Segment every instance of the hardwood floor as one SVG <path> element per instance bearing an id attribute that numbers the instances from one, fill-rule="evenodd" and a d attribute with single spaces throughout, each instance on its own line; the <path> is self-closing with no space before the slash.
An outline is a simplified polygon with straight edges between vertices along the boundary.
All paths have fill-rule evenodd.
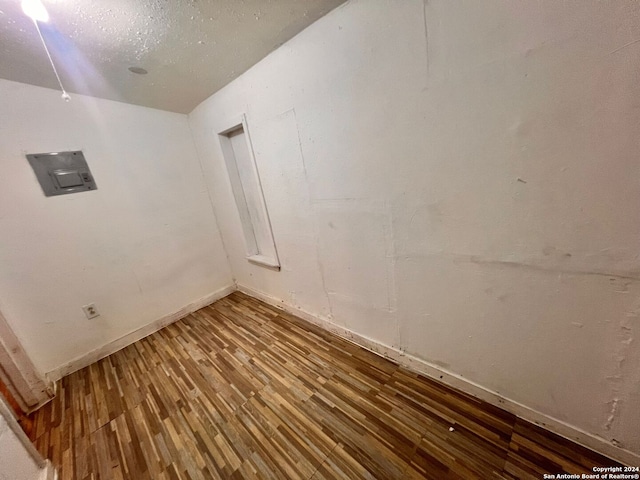
<path id="1" fill-rule="evenodd" d="M 613 466 L 617 463 L 523 421 L 506 412 L 409 371 L 314 326 L 242 294 L 234 294 L 60 381 L 56 399 L 34 414 L 32 436 L 37 448 L 59 468 L 60 479 L 238 479 L 242 478 L 339 479 L 485 479 L 542 478 L 543 473 L 589 473 L 594 465 Z"/>

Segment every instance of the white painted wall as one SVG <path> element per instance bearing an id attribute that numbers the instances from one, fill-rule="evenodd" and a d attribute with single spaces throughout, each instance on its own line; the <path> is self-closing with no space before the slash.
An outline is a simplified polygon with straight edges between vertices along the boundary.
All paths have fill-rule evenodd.
<path id="1" fill-rule="evenodd" d="M 38 467 L 25 449 L 23 445 L 9 428 L 4 418 L 0 415 L 0 480 L 34 480 L 42 478 L 46 478 L 43 470 Z"/>
<path id="2" fill-rule="evenodd" d="M 53 468 L 49 462 L 45 463 L 40 457 L 39 461 L 45 465 L 40 467 L 27 448 L 29 448 L 34 455 L 39 455 L 31 444 L 22 442 L 29 442 L 28 438 L 23 433 L 15 420 L 7 416 L 10 412 L 0 397 L 1 406 L 0 404 L 0 480 L 42 480 L 53 479 L 54 474 Z M 16 435 L 16 431 L 12 430 L 12 426 L 19 429 L 17 431 L 21 438 Z M 8 422 L 13 423 L 10 426 Z"/>
<path id="3" fill-rule="evenodd" d="M 640 214 L 640 78 L 640 4 L 634 1 L 597 2 L 423 1 L 353 0 L 317 22 L 194 110 L 189 116 L 237 282 L 382 343 L 403 350 L 524 405 L 636 453 L 640 453 L 640 322 Z M 283 269 L 279 273 L 246 262 L 241 229 L 215 131 L 245 111 Z"/>
<path id="4" fill-rule="evenodd" d="M 103 346 L 233 282 L 193 143 L 186 116 L 115 102 L 74 95 L 70 103 L 63 102 L 58 91 L 0 80 L 0 308 L 37 367 L 47 372 Z M 98 185 L 97 191 L 45 198 L 24 154 L 82 149 Z M 92 320 L 85 319 L 81 306 L 94 302 L 102 316 Z"/>

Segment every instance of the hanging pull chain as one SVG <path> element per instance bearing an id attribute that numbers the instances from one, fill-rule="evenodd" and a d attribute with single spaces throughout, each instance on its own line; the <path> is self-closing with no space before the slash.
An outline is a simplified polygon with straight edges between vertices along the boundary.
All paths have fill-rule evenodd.
<path id="1" fill-rule="evenodd" d="M 70 101 L 70 97 L 64 88 L 61 80 L 52 58 L 40 29 L 37 20 L 33 19 L 35 25 L 44 48 L 51 65 L 56 77 L 62 93 L 61 97 L 67 102 Z"/>

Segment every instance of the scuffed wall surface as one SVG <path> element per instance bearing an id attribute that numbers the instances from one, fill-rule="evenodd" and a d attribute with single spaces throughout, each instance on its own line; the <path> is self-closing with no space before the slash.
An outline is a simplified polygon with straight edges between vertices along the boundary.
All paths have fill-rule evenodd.
<path id="1" fill-rule="evenodd" d="M 271 295 L 387 345 L 404 350 L 525 405 L 640 454 L 640 348 L 638 338 L 640 303 L 640 217 L 635 206 L 640 205 L 640 78 L 640 6 L 635 2 L 446 2 L 350 1 L 310 27 L 193 111 L 189 120 L 199 149 L 234 273 L 239 283 Z M 282 266 L 279 274 L 246 262 L 241 230 L 215 132 L 241 112 L 246 112 Z"/>
<path id="2" fill-rule="evenodd" d="M 48 372 L 185 306 L 233 282 L 201 172 L 186 116 L 76 95 L 66 104 L 58 91 L 0 80 L 0 308 L 36 366 L 43 372 Z M 82 149 L 98 185 L 97 191 L 45 198 L 24 154 L 71 150 Z M 81 306 L 94 302 L 102 316 L 90 320 L 85 319 Z"/>

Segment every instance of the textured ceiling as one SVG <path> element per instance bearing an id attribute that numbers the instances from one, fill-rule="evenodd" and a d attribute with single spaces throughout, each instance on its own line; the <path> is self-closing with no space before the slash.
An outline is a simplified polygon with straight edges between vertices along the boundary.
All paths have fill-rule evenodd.
<path id="1" fill-rule="evenodd" d="M 68 91 L 187 114 L 202 101 L 245 71 L 287 40 L 343 2 L 344 0 L 54 0 L 43 0 L 51 18 L 41 29 L 58 68 L 64 85 Z M 23 14 L 18 0 L 0 0 L 0 78 L 51 88 L 59 88 L 32 21 Z M 148 71 L 148 75 L 136 75 L 127 69 L 132 66 L 141 67 Z"/>

